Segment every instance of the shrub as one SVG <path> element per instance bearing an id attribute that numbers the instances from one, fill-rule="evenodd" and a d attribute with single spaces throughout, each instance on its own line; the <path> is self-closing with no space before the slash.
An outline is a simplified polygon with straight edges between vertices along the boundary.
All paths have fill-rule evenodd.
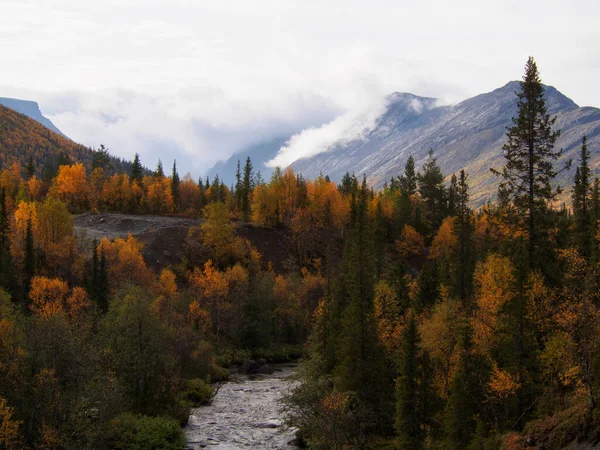
<path id="1" fill-rule="evenodd" d="M 212 387 L 203 380 L 198 378 L 186 381 L 185 389 L 182 396 L 194 406 L 197 406 L 208 403 L 211 399 L 213 395 L 213 391 Z"/>
<path id="2" fill-rule="evenodd" d="M 169 450 L 180 450 L 185 447 L 186 443 L 182 430 L 176 420 L 162 417 L 152 417 L 141 415 L 137 415 L 130 413 L 123 413 L 112 420 L 109 426 L 108 441 L 108 447 L 112 449 L 125 450 L 156 450 L 160 449 Z"/>

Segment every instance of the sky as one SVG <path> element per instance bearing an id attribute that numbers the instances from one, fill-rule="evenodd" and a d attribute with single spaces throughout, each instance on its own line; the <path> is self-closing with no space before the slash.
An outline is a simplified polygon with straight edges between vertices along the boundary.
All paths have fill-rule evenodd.
<path id="1" fill-rule="evenodd" d="M 477 94 L 490 91 L 522 76 L 524 64 L 530 54 L 536 58 L 543 82 L 554 86 L 580 105 L 600 106 L 600 3 L 595 0 L 462 1 L 314 0 L 167 1 L 149 0 L 0 0 L 0 95 L 37 101 L 43 113 L 73 140 L 95 148 L 104 143 L 112 153 L 129 159 L 138 152 L 145 166 L 154 167 L 159 157 L 167 168 L 176 157 L 180 173 L 202 174 L 213 164 L 250 145 L 279 136 L 293 136 L 272 164 L 285 165 L 300 157 L 326 151 L 337 141 L 358 138 L 371 128 L 386 108 L 385 97 L 395 91 L 438 98 L 441 104 L 453 104 Z"/>

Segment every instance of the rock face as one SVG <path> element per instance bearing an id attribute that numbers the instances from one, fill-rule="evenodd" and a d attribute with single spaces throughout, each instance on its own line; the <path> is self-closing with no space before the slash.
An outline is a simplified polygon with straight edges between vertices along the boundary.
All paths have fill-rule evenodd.
<path id="1" fill-rule="evenodd" d="M 39 108 L 37 102 L 10 98 L 0 97 L 0 104 L 29 117 L 30 118 L 35 120 L 54 132 L 66 137 L 50 120 L 43 116 Z"/>
<path id="2" fill-rule="evenodd" d="M 464 168 L 469 174 L 473 205 L 481 205 L 496 193 L 497 179 L 490 173 L 489 168 L 501 168 L 504 164 L 501 147 L 505 142 L 506 127 L 512 125 L 512 117 L 516 116 L 518 82 L 514 81 L 489 93 L 479 95 L 453 106 L 437 106 L 434 99 L 418 97 L 411 94 L 394 94 L 389 97 L 388 111 L 379 118 L 377 126 L 364 139 L 340 146 L 310 158 L 296 161 L 291 167 L 312 179 L 321 173 L 328 174 L 335 181 L 339 181 L 346 171 L 359 175 L 366 174 L 370 182 L 379 188 L 392 177 L 400 174 L 409 155 L 414 157 L 418 168 L 422 165 L 430 148 L 434 150 L 444 174 L 452 174 Z M 568 157 L 576 161 L 582 137 L 586 133 L 592 157 L 592 168 L 597 169 L 600 164 L 600 110 L 592 107 L 580 107 L 553 87 L 546 87 L 546 97 L 549 114 L 558 116 L 555 128 L 563 131 L 556 147 L 564 149 L 564 158 L 556 163 L 558 168 Z M 569 171 L 563 171 L 558 178 L 558 183 L 565 187 L 570 186 L 574 173 L 574 167 Z"/>

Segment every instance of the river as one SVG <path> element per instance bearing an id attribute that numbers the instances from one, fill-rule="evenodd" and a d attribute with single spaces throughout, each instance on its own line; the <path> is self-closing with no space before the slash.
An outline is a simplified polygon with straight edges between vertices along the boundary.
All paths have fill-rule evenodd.
<path id="1" fill-rule="evenodd" d="M 283 415 L 280 400 L 296 383 L 290 379 L 295 369 L 295 365 L 278 365 L 272 367 L 277 370 L 271 375 L 251 375 L 233 374 L 228 382 L 222 384 L 211 404 L 193 409 L 185 430 L 189 449 L 216 449 L 223 450 L 246 449 L 296 449 L 294 445 L 289 444 L 295 437 L 295 431 L 283 425 Z"/>

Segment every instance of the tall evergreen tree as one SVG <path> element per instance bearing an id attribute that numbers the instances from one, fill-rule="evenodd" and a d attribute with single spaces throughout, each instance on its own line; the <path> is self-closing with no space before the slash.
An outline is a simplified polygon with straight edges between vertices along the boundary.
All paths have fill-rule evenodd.
<path id="1" fill-rule="evenodd" d="M 593 239 L 594 239 L 591 220 L 592 220 L 592 211 L 590 211 L 590 204 L 592 195 L 591 172 L 589 165 L 590 154 L 587 145 L 587 137 L 583 135 L 581 149 L 579 166 L 577 167 L 572 194 L 576 245 L 582 255 L 589 259 L 592 252 Z"/>
<path id="2" fill-rule="evenodd" d="M 235 201 L 236 207 L 240 212 L 242 208 L 242 202 L 243 186 L 242 181 L 241 164 L 239 158 L 237 161 L 236 175 L 235 194 Z"/>
<path id="3" fill-rule="evenodd" d="M 0 187 L 0 192 L 0 288 L 6 289 L 15 298 L 19 298 L 14 294 L 18 294 L 17 287 L 15 269 L 14 263 L 12 259 L 10 246 L 9 225 L 9 220 L 6 202 L 6 191 L 4 187 Z"/>
<path id="4" fill-rule="evenodd" d="M 469 324 L 462 329 L 459 353 L 459 358 L 456 371 L 452 379 L 449 396 L 444 411 L 444 425 L 447 442 L 446 448 L 457 450 L 466 449 L 473 437 L 477 424 L 476 418 L 480 410 L 480 405 L 484 398 L 484 388 L 488 369 L 485 361 L 474 352 L 472 338 L 472 330 Z"/>
<path id="5" fill-rule="evenodd" d="M 179 193 L 180 179 L 177 170 L 176 164 L 176 160 L 174 160 L 172 171 L 171 184 L 171 190 L 175 211 L 179 211 Z"/>
<path id="6" fill-rule="evenodd" d="M 405 164 L 403 175 L 399 176 L 397 183 L 399 191 L 399 195 L 396 216 L 397 216 L 396 225 L 396 234 L 400 233 L 406 224 L 414 225 L 414 221 L 412 217 L 411 198 L 416 192 L 417 186 L 417 176 L 415 170 L 415 164 L 414 159 L 411 154 Z"/>
<path id="7" fill-rule="evenodd" d="M 443 183 L 444 177 L 435 157 L 432 148 L 428 154 L 428 158 L 423 166 L 422 171 L 417 174 L 419 192 L 424 201 L 427 208 L 426 215 L 430 232 L 438 229 L 444 217 L 446 208 L 445 203 L 445 189 Z"/>
<path id="8" fill-rule="evenodd" d="M 249 222 L 251 218 L 251 199 L 252 193 L 254 186 L 252 173 L 253 169 L 252 164 L 250 157 L 247 158 L 243 171 L 242 194 L 241 204 L 244 222 Z"/>
<path id="9" fill-rule="evenodd" d="M 501 172 L 492 171 L 502 177 L 499 189 L 499 198 L 515 207 L 517 223 L 527 234 L 528 242 L 528 264 L 530 268 L 541 266 L 542 260 L 538 257 L 546 253 L 537 251 L 541 247 L 543 235 L 548 227 L 548 205 L 557 198 L 560 189 L 553 188 L 552 183 L 557 174 L 554 168 L 554 162 L 562 155 L 562 150 L 554 151 L 554 145 L 561 132 L 552 130 L 557 118 L 551 118 L 547 111 L 544 90 L 535 61 L 531 56 L 527 62 L 523 79 L 520 83 L 520 89 L 517 93 L 518 101 L 517 105 L 518 113 L 507 133 L 507 142 L 503 147 L 506 164 Z"/>
<path id="10" fill-rule="evenodd" d="M 28 180 L 32 178 L 35 174 L 35 168 L 32 155 L 30 156 L 27 163 L 25 172 L 26 174 L 26 180 Z"/>
<path id="11" fill-rule="evenodd" d="M 130 174 L 132 182 L 136 181 L 141 185 L 143 177 L 143 168 L 141 164 L 139 155 L 140 154 L 136 153 L 131 167 L 131 171 Z"/>
<path id="12" fill-rule="evenodd" d="M 431 383 L 429 361 L 427 354 L 420 349 L 420 340 L 413 313 L 411 315 L 402 337 L 400 362 L 398 369 L 399 373 L 396 382 L 396 405 L 395 428 L 399 444 L 401 449 L 412 450 L 422 449 L 426 434 L 426 427 L 432 424 L 437 407 L 437 403 Z"/>
<path id="13" fill-rule="evenodd" d="M 458 198 L 457 200 L 458 194 L 458 182 L 457 178 L 454 173 L 451 178 L 451 181 L 446 193 L 447 207 L 446 216 L 456 216 L 456 209 Z"/>
<path id="14" fill-rule="evenodd" d="M 468 300 L 472 287 L 472 283 L 475 261 L 473 236 L 474 228 L 472 213 L 469 207 L 469 188 L 465 171 L 461 169 L 458 181 L 456 191 L 455 230 L 458 239 L 458 243 L 456 251 L 456 260 L 455 279 L 456 293 L 459 297 L 464 305 L 468 305 Z"/>
<path id="15" fill-rule="evenodd" d="M 372 228 L 368 220 L 368 186 L 364 177 L 362 185 L 352 202 L 353 211 L 342 263 L 341 288 L 338 294 L 344 298 L 337 302 L 344 305 L 342 315 L 338 354 L 338 365 L 335 370 L 338 390 L 355 392 L 363 404 L 370 410 L 377 413 L 383 419 L 389 407 L 389 396 L 392 387 L 386 381 L 386 365 L 383 353 L 377 340 L 373 311 L 374 282 L 373 245 Z"/>
<path id="16" fill-rule="evenodd" d="M 159 158 L 157 165 L 154 175 L 157 178 L 164 178 L 164 171 L 162 162 Z"/>

